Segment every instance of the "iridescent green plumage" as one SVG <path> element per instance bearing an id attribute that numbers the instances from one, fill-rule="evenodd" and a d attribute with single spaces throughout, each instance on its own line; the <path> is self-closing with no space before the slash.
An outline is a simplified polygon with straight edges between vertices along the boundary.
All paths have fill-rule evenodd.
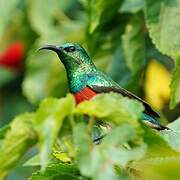
<path id="1" fill-rule="evenodd" d="M 166 127 L 161 125 L 160 124 L 155 118 L 160 116 L 151 108 L 151 106 L 141 99 L 128 91 L 122 88 L 114 81 L 108 76 L 102 72 L 98 70 L 89 56 L 85 50 L 79 44 L 73 43 L 66 43 L 66 44 L 59 46 L 50 46 L 50 45 L 42 47 L 41 49 L 49 49 L 55 51 L 64 65 L 67 73 L 68 82 L 69 84 L 70 92 L 75 93 L 81 92 L 84 88 L 88 87 L 89 88 L 96 93 L 101 93 L 116 92 L 121 94 L 130 98 L 134 98 L 143 103 L 145 110 L 142 116 L 142 120 L 152 127 L 153 128 L 160 130 L 166 129 Z"/>

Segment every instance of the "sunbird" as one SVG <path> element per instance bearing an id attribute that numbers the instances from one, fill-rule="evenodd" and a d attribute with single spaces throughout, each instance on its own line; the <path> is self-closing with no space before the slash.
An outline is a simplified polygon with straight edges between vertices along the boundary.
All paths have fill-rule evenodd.
<path id="1" fill-rule="evenodd" d="M 60 46 L 52 45 L 46 45 L 38 49 L 41 50 L 45 49 L 55 51 L 63 64 L 66 70 L 69 88 L 70 91 L 74 96 L 77 104 L 81 102 L 86 100 L 90 100 L 98 94 L 101 93 L 107 93 L 112 92 L 119 93 L 123 96 L 140 101 L 144 107 L 144 111 L 142 115 L 142 121 L 152 128 L 159 130 L 170 129 L 167 127 L 162 125 L 155 119 L 160 117 L 158 113 L 152 109 L 152 107 L 146 102 L 137 96 L 123 88 L 117 83 L 108 76 L 99 70 L 98 70 L 90 57 L 86 51 L 83 47 L 76 43 L 66 43 Z"/>

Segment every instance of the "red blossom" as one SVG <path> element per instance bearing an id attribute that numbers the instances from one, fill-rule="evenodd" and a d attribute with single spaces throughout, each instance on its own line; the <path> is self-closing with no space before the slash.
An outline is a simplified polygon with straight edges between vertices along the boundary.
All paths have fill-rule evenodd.
<path id="1" fill-rule="evenodd" d="M 20 70 L 22 63 L 22 61 L 24 57 L 24 44 L 21 42 L 16 42 L 12 44 L 5 50 L 5 51 L 0 54 L 0 65 L 14 70 Z"/>

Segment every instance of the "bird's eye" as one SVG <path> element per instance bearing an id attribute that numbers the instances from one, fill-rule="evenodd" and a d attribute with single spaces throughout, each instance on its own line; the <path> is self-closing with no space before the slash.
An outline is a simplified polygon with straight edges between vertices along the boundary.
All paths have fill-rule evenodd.
<path id="1" fill-rule="evenodd" d="M 69 46 L 71 47 L 67 47 L 63 49 L 67 52 L 74 52 L 75 51 L 75 47 L 73 46 Z"/>

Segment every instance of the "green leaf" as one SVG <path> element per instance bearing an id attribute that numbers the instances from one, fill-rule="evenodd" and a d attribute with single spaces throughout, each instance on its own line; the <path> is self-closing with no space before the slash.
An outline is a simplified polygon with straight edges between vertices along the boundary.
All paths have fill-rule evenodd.
<path id="1" fill-rule="evenodd" d="M 143 143 L 142 138 L 138 133 L 142 134 L 142 130 L 139 125 L 138 120 L 141 115 L 143 108 L 140 103 L 131 100 L 123 97 L 118 94 L 113 93 L 97 95 L 92 101 L 83 102 L 77 106 L 76 111 L 77 114 L 87 114 L 93 117 L 99 118 L 104 121 L 108 120 L 115 123 L 120 125 L 120 126 L 113 128 L 102 140 L 101 144 L 97 146 L 94 146 L 91 141 L 91 135 L 88 130 L 88 126 L 84 124 L 80 124 L 75 127 L 74 132 L 74 140 L 77 147 L 77 160 L 82 174 L 91 178 L 100 180 L 105 178 L 110 179 L 128 178 L 122 171 L 119 175 L 114 171 L 114 165 L 118 165 L 122 167 L 126 167 L 129 162 L 133 160 L 137 160 L 141 158 L 145 155 L 146 149 L 146 145 Z M 134 145 L 128 149 L 124 148 L 124 144 L 129 143 Z"/>
<path id="2" fill-rule="evenodd" d="M 101 142 L 101 146 L 105 146 L 106 145 L 111 146 L 115 146 L 120 144 L 121 145 L 130 140 L 133 140 L 135 136 L 135 131 L 132 126 L 128 125 L 121 125 L 123 126 L 116 127 L 113 129 L 111 133 L 110 133 L 105 137 L 104 138 L 102 144 Z"/>
<path id="3" fill-rule="evenodd" d="M 111 20 L 112 20 L 113 17 L 117 12 L 122 2 L 121 0 L 113 0 L 109 1 L 99 0 L 90 0 L 89 2 L 88 0 L 89 23 L 89 33 L 92 33 L 97 27 L 106 23 Z"/>
<path id="4" fill-rule="evenodd" d="M 128 98 L 124 97 L 123 98 L 120 94 L 114 93 L 105 93 L 107 94 L 102 94 L 98 95 L 91 101 L 86 101 L 79 104 L 76 109 L 76 113 L 85 114 L 110 121 L 115 123 L 116 124 L 121 124 L 125 122 L 127 122 L 134 125 L 134 126 L 139 127 L 139 124 L 137 120 L 142 116 L 143 107 L 142 104 L 135 100 L 132 100 Z"/>
<path id="5" fill-rule="evenodd" d="M 138 126 L 135 122 L 138 118 L 142 111 L 142 107 L 135 101 L 130 100 L 117 94 L 111 93 L 107 94 L 100 95 L 93 99 L 92 101 L 84 102 L 78 105 L 76 111 L 77 114 L 87 114 L 91 116 L 105 120 L 108 120 L 112 122 L 116 122 L 119 126 L 112 129 L 102 140 L 101 144 L 97 146 L 93 146 L 91 140 L 91 136 L 88 132 L 88 128 L 86 124 L 76 126 L 74 138 L 78 149 L 78 163 L 82 174 L 93 179 L 105 179 L 103 178 L 111 179 L 128 178 L 124 174 L 122 168 L 119 174 L 116 174 L 114 170 L 114 164 L 127 169 L 128 164 L 130 168 L 133 167 L 130 162 L 138 163 L 139 162 L 144 163 L 144 161 L 149 160 L 153 158 L 170 158 L 175 156 L 179 157 L 179 153 L 171 147 L 158 131 L 153 130 L 143 124 L 141 127 L 137 128 Z M 142 127 L 144 128 L 144 135 L 143 133 Z M 138 167 L 134 169 L 139 170 Z M 134 119 L 132 117 L 134 113 Z M 125 117 L 124 112 L 126 115 Z"/>
<path id="6" fill-rule="evenodd" d="M 168 131 L 163 132 L 162 136 L 163 134 L 163 136 L 167 141 L 175 150 L 180 152 L 180 118 L 179 118 L 173 122 L 169 124 L 168 123 L 168 127 L 171 129 Z"/>
<path id="7" fill-rule="evenodd" d="M 180 6 L 180 0 L 169 0 L 163 1 L 165 0 L 160 0 L 156 3 L 155 4 L 153 0 L 146 0 L 145 10 L 146 20 L 147 26 L 149 30 L 150 36 L 152 40 L 158 49 L 163 53 L 172 57 L 176 60 L 176 68 L 172 79 L 171 88 L 172 86 L 171 93 L 171 108 L 173 108 L 180 102 L 180 98 L 179 94 L 180 90 L 179 83 L 180 85 L 179 75 L 178 75 L 180 64 L 179 66 L 180 56 L 180 32 L 179 34 L 180 20 L 179 22 L 180 16 L 179 12 Z"/>
<path id="8" fill-rule="evenodd" d="M 127 65 L 131 71 L 132 74 L 134 75 L 145 67 L 145 42 L 143 32 L 143 23 L 141 14 L 137 14 L 133 16 L 128 24 L 127 24 L 124 35 L 122 37 L 122 45 L 124 52 L 124 54 Z"/>
<path id="9" fill-rule="evenodd" d="M 149 36 L 146 36 L 145 41 L 146 41 L 145 45 L 146 43 L 146 58 L 148 61 L 149 63 L 149 60 L 155 59 L 156 60 L 163 64 L 168 70 L 172 70 L 173 66 L 173 62 L 171 58 L 172 57 L 170 57 L 166 55 L 161 53 L 155 46 L 152 42 Z"/>
<path id="10" fill-rule="evenodd" d="M 124 13 L 128 12 L 133 13 L 135 13 L 142 9 L 143 9 L 144 5 L 144 0 L 125 0 L 120 8 L 120 12 Z"/>
<path id="11" fill-rule="evenodd" d="M 137 172 L 135 175 L 138 173 L 141 179 L 147 178 L 150 179 L 158 179 L 162 180 L 171 178 L 176 179 L 180 178 L 180 174 L 177 168 L 179 167 L 180 153 L 176 150 L 179 150 L 179 137 L 180 133 L 178 131 L 180 127 L 179 119 L 174 122 L 168 125 L 168 127 L 172 130 L 166 130 L 161 132 L 161 134 L 149 128 L 145 127 L 144 126 L 145 129 L 144 140 L 147 145 L 147 151 L 145 156 L 141 159 L 137 161 L 131 162 L 133 163 L 129 166 L 132 168 Z"/>
<path id="12" fill-rule="evenodd" d="M 45 180 L 62 179 L 67 179 L 72 180 L 70 179 L 75 180 L 80 179 L 79 171 L 76 166 L 72 164 L 68 164 L 56 163 L 57 164 L 52 164 L 47 167 L 45 172 L 43 173 L 42 173 L 39 171 L 36 172 L 32 174 L 32 176 L 28 179 L 31 180 Z"/>
<path id="13" fill-rule="evenodd" d="M 109 74 L 112 78 L 115 81 L 119 83 L 122 87 L 126 87 L 126 86 L 130 81 L 131 77 L 132 78 L 130 70 L 127 65 L 126 62 L 124 55 L 123 49 L 120 45 L 115 51 L 113 55 L 112 63 L 111 68 Z M 120 71 L 123 75 L 124 76 L 120 76 L 119 73 Z"/>
<path id="14" fill-rule="evenodd" d="M 25 113 L 27 114 L 23 114 L 16 117 L 10 125 L 10 131 L 9 129 L 5 136 L 5 137 L 1 143 L 0 148 L 0 165 L 1 163 L 0 170 L 0 176 L 1 178 L 6 175 L 9 170 L 15 166 L 17 162 L 25 153 L 32 145 L 36 143 L 37 138 L 36 134 L 32 125 L 32 121 L 34 121 L 34 114 L 30 113 Z"/>
<path id="15" fill-rule="evenodd" d="M 90 155 L 90 151 L 92 144 L 92 140 L 90 134 L 88 134 L 87 125 L 84 123 L 80 123 L 76 125 L 73 130 L 73 137 L 75 145 L 78 149 L 77 159 L 79 164 L 79 168 L 80 168 L 82 174 L 86 175 L 90 175 L 90 169 L 89 171 L 91 158 Z"/>
<path id="16" fill-rule="evenodd" d="M 80 123 L 80 124 L 76 125 L 74 129 L 74 139 L 77 149 L 77 158 L 81 173 L 86 176 L 90 177 L 93 179 L 101 180 L 105 179 L 112 179 L 127 178 L 127 176 L 121 172 L 120 174 L 116 173 L 115 168 L 114 170 L 114 165 L 118 165 L 126 167 L 129 161 L 141 159 L 144 155 L 147 147 L 143 144 L 139 146 L 135 146 L 135 147 L 131 149 L 127 149 L 123 147 L 124 143 L 135 140 L 137 137 L 137 135 L 134 128 L 130 125 L 125 124 L 115 128 L 103 139 L 101 144 L 95 147 L 92 143 L 90 134 L 88 134 L 88 126 L 84 124 Z"/>
<path id="17" fill-rule="evenodd" d="M 3 139 L 10 128 L 10 125 L 8 124 L 0 128 L 0 139 Z"/>
<path id="18" fill-rule="evenodd" d="M 130 90 L 130 91 L 135 93 L 135 91 L 137 95 L 138 94 L 140 89 L 140 85 L 139 76 L 140 76 L 142 72 L 142 68 L 143 64 L 139 66 L 139 67 L 137 70 L 139 69 L 139 72 L 135 74 L 133 74 L 128 66 L 124 55 L 124 51 L 122 45 L 120 44 L 116 49 L 113 55 L 113 57 L 111 65 L 109 72 L 109 74 L 112 78 L 113 80 L 117 82 L 123 87 L 126 89 Z M 123 76 L 122 77 L 119 73 L 120 71 L 122 75 L 123 73 Z M 138 57 L 140 57 L 139 55 Z"/>
<path id="19" fill-rule="evenodd" d="M 40 158 L 39 154 L 38 154 L 34 156 L 28 160 L 22 165 L 24 166 L 40 166 Z"/>
<path id="20" fill-rule="evenodd" d="M 64 163 L 70 163 L 71 161 L 71 157 L 69 157 L 67 153 L 58 151 L 54 152 L 53 151 L 53 156 L 57 159 Z"/>
<path id="21" fill-rule="evenodd" d="M 126 168 L 129 162 L 138 160 L 143 158 L 146 152 L 147 146 L 144 144 L 141 145 L 136 147 L 135 147 L 131 149 L 128 149 L 128 150 L 124 148 L 125 149 L 121 148 L 117 149 L 117 148 L 112 146 L 107 149 L 106 156 L 109 156 L 110 161 L 114 163 L 114 164 L 118 164 L 123 167 Z"/>
<path id="22" fill-rule="evenodd" d="M 51 152 L 52 152 L 52 148 L 58 135 L 58 133 L 62 125 L 64 118 L 70 115 L 71 115 L 72 112 L 75 104 L 74 99 L 71 95 L 67 95 L 67 97 L 59 99 L 55 99 L 51 98 L 43 100 L 38 110 L 37 110 L 34 123 L 35 129 L 37 131 L 39 139 L 39 142 L 38 142 L 40 150 L 40 153 L 41 167 L 44 171 L 49 161 Z"/>
<path id="23" fill-rule="evenodd" d="M 136 172 L 138 169 L 138 173 L 140 174 L 140 179 L 150 179 L 167 180 L 171 179 L 175 180 L 179 180 L 180 176 L 179 168 L 180 166 L 180 156 L 178 157 L 158 158 L 154 158 L 143 161 L 138 162 L 136 163 L 135 161 L 135 166 Z"/>
<path id="24" fill-rule="evenodd" d="M 175 107 L 179 102 L 180 104 L 180 60 L 176 63 L 174 72 L 172 77 L 171 88 L 171 95 L 170 108 L 175 108 Z"/>
<path id="25" fill-rule="evenodd" d="M 138 139 L 137 133 L 134 128 L 130 125 L 128 124 L 124 124 L 113 129 L 112 132 L 107 135 L 103 140 L 100 146 L 100 148 L 104 149 L 104 152 L 106 152 L 106 157 L 110 157 L 108 158 L 115 164 L 119 164 L 123 167 L 126 167 L 128 163 L 130 161 L 142 158 L 145 154 L 146 150 L 146 145 L 140 140 L 140 136 Z M 139 143 L 142 145 L 138 146 L 133 146 L 133 148 L 130 147 L 129 149 L 123 147 L 121 147 L 127 143 L 128 142 L 133 142 L 134 144 Z"/>
<path id="26" fill-rule="evenodd" d="M 163 1 L 165 0 L 160 0 L 157 2 L 155 4 L 153 0 L 146 0 L 145 7 L 145 11 L 147 27 L 148 27 L 150 35 L 157 48 L 162 52 L 175 58 L 180 57 L 180 37 L 179 30 L 180 24 L 179 20 L 180 16 L 179 12 L 180 4 L 180 0 L 169 0 Z"/>
<path id="27" fill-rule="evenodd" d="M 178 152 L 171 147 L 160 133 L 160 132 L 157 131 L 145 126 L 143 126 L 144 128 L 144 141 L 148 146 L 146 156 L 146 158 L 159 157 L 168 157 L 180 155 Z M 166 133 L 166 130 L 165 132 L 162 133 Z"/>

